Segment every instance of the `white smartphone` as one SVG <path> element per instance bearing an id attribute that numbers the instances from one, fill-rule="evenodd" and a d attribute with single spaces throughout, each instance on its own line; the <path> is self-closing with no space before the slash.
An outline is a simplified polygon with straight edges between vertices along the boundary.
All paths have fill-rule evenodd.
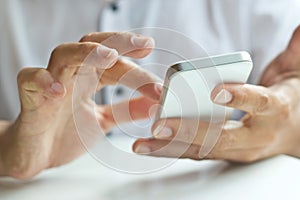
<path id="1" fill-rule="evenodd" d="M 166 74 L 163 91 L 160 101 L 160 106 L 155 119 L 176 117 L 189 118 L 197 118 L 204 121 L 218 121 L 231 116 L 233 109 L 223 106 L 214 104 L 210 98 L 212 90 L 219 84 L 226 83 L 246 83 L 247 80 L 252 70 L 253 66 L 249 53 L 245 52 L 236 52 L 232 53 L 178 62 L 170 66 Z"/>

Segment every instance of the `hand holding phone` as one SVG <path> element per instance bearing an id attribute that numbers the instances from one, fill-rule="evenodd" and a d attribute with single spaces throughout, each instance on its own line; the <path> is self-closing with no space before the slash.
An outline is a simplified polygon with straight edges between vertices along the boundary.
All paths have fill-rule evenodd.
<path id="1" fill-rule="evenodd" d="M 233 109 L 214 104 L 210 99 L 211 91 L 218 85 L 224 83 L 246 83 L 247 80 L 252 70 L 253 65 L 249 53 L 245 52 L 235 52 L 233 53 L 220 55 L 196 59 L 184 61 L 176 63 L 169 68 L 166 75 L 163 92 L 160 101 L 161 106 L 157 114 L 156 119 L 177 117 L 188 118 L 197 118 L 204 121 L 218 121 L 231 116 Z"/>

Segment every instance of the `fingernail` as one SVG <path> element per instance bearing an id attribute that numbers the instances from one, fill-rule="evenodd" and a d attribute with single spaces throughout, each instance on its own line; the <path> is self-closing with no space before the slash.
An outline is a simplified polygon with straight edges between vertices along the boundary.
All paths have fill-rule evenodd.
<path id="1" fill-rule="evenodd" d="M 135 150 L 135 153 L 142 154 L 149 154 L 151 151 L 151 149 L 147 146 L 141 144 L 137 146 Z"/>
<path id="2" fill-rule="evenodd" d="M 223 126 L 223 129 L 226 130 L 230 130 L 237 129 L 243 127 L 244 123 L 243 125 L 243 122 L 239 121 L 229 120 L 228 121 L 227 120 Z"/>
<path id="3" fill-rule="evenodd" d="M 215 96 L 214 101 L 215 103 L 220 104 L 224 104 L 229 103 L 232 99 L 232 94 L 228 91 L 224 89 L 223 89 Z"/>
<path id="4" fill-rule="evenodd" d="M 113 58 L 118 56 L 118 52 L 114 49 L 109 48 L 103 45 L 99 45 L 97 48 L 97 54 L 102 57 L 105 58 Z"/>
<path id="5" fill-rule="evenodd" d="M 163 87 L 161 83 L 155 83 L 154 88 L 155 91 L 159 94 L 161 94 L 163 89 Z"/>
<path id="6" fill-rule="evenodd" d="M 52 83 L 51 88 L 54 92 L 58 93 L 62 93 L 64 90 L 64 89 L 61 83 L 57 82 L 53 82 L 55 83 Z"/>
<path id="7" fill-rule="evenodd" d="M 152 121 L 152 118 L 154 120 L 156 116 L 157 111 L 158 111 L 161 106 L 160 104 L 155 104 L 151 106 L 149 110 L 149 117 Z"/>
<path id="8" fill-rule="evenodd" d="M 159 138 L 168 138 L 172 136 L 172 130 L 170 128 L 163 126 L 160 126 L 156 127 L 156 128 L 153 133 L 154 137 Z"/>
<path id="9" fill-rule="evenodd" d="M 154 39 L 149 37 L 140 36 L 136 35 L 133 35 L 131 38 L 131 42 L 135 47 L 140 48 L 153 48 L 155 44 Z"/>

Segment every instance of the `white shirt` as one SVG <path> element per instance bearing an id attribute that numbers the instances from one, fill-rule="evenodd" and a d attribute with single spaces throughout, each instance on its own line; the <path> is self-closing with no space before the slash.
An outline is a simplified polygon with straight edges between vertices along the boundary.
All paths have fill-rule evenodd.
<path id="1" fill-rule="evenodd" d="M 276 55 L 284 49 L 293 31 L 300 21 L 300 0 L 279 1 L 269 0 L 156 0 L 121 0 L 117 10 L 112 10 L 109 1 L 93 0 L 84 1 L 80 0 L 2 0 L 0 8 L 0 25 L 1 29 L 0 58 L 0 119 L 14 119 L 20 111 L 16 80 L 17 73 L 24 66 L 46 66 L 51 52 L 59 43 L 78 41 L 82 35 L 94 31 L 130 30 L 134 28 L 149 27 L 159 27 L 180 32 L 201 46 L 209 55 L 240 50 L 245 50 L 251 53 L 254 64 L 254 70 L 250 79 L 250 83 L 256 83 L 266 64 Z M 178 50 L 183 49 L 183 53 L 191 57 L 196 57 L 197 51 L 186 47 L 186 43 L 179 41 L 174 41 L 166 35 L 161 40 L 161 45 L 171 50 L 174 49 Z M 169 64 L 177 59 L 162 56 L 158 53 L 149 58 L 157 63 Z M 163 78 L 163 70 L 157 68 L 150 69 Z M 116 102 L 126 96 L 126 91 L 120 97 L 116 97 Z"/>

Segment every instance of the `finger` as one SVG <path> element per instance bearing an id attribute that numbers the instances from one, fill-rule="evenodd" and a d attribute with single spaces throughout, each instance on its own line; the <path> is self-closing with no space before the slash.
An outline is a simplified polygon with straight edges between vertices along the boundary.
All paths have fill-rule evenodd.
<path id="1" fill-rule="evenodd" d="M 156 139 L 167 140 L 171 141 L 171 140 L 183 142 L 197 145 L 202 146 L 208 149 L 216 148 L 222 150 L 227 149 L 246 148 L 250 145 L 251 147 L 255 145 L 260 145 L 264 140 L 263 135 L 260 136 L 261 141 L 254 141 L 256 135 L 255 133 L 251 133 L 251 129 L 247 127 L 240 121 L 228 121 L 224 124 L 218 124 L 196 121 L 198 120 L 187 119 L 181 120 L 177 118 L 172 119 L 162 119 L 155 122 L 152 128 L 152 133 Z"/>
<path id="2" fill-rule="evenodd" d="M 153 136 L 157 139 L 168 140 L 173 140 L 193 144 L 197 145 L 204 146 L 208 149 L 213 147 L 216 145 L 221 146 L 217 148 L 239 148 L 240 143 L 245 144 L 246 139 L 244 139 L 245 135 L 247 136 L 249 132 L 248 128 L 244 126 L 243 122 L 239 121 L 234 121 L 230 120 L 223 123 L 212 123 L 204 122 L 194 119 L 167 118 L 169 119 L 161 119 L 155 122 L 152 127 L 152 132 Z M 239 141 L 236 135 L 237 133 L 239 136 Z"/>
<path id="3" fill-rule="evenodd" d="M 270 144 L 274 144 L 275 139 L 274 134 L 267 133 L 261 134 L 254 131 L 242 125 L 241 122 L 229 121 L 224 125 L 222 133 L 216 142 L 214 146 L 207 151 L 206 150 L 205 144 L 193 143 L 182 141 L 177 141 L 172 138 L 154 139 L 138 139 L 133 146 L 133 150 L 137 153 L 163 157 L 175 157 L 197 159 L 223 159 L 240 162 L 251 162 L 270 155 L 267 150 L 270 148 Z"/>
<path id="4" fill-rule="evenodd" d="M 262 149 L 262 145 L 255 143 L 250 143 L 254 141 L 249 139 L 254 139 L 248 134 L 240 134 L 240 130 L 236 129 L 237 130 L 233 132 L 229 131 L 227 132 L 223 132 L 221 136 L 213 148 L 206 152 L 204 150 L 203 144 L 187 143 L 182 141 L 178 141 L 165 139 L 139 139 L 134 143 L 133 147 L 133 151 L 139 154 L 144 154 L 152 156 L 166 157 L 189 158 L 198 160 L 203 159 L 223 159 L 235 161 L 241 160 L 242 157 L 235 152 L 244 152 L 251 151 L 248 149 Z"/>
<path id="5" fill-rule="evenodd" d="M 41 104 L 45 99 L 50 98 L 62 98 L 65 94 L 65 89 L 63 85 L 59 82 L 55 80 L 52 76 L 46 69 L 38 68 L 24 68 L 19 72 L 17 80 L 18 80 L 18 86 L 22 107 L 22 109 L 31 109 L 35 108 Z"/>
<path id="6" fill-rule="evenodd" d="M 156 108 L 157 102 L 145 97 L 138 97 L 140 98 L 131 99 L 131 100 L 112 105 L 108 105 L 101 107 L 100 108 L 100 113 L 103 113 L 99 116 L 105 116 L 106 118 L 105 120 L 101 118 L 99 120 L 101 124 L 104 123 L 109 123 L 106 125 L 104 124 L 106 130 L 109 129 L 107 126 L 108 125 L 111 128 L 117 124 L 119 124 L 127 122 L 132 122 L 132 121 L 144 119 L 152 117 L 151 115 L 156 112 Z"/>
<path id="7" fill-rule="evenodd" d="M 300 24 L 295 30 L 289 43 L 288 48 L 290 50 L 298 54 L 300 54 L 300 46 L 299 48 L 300 40 Z M 298 59 L 300 62 L 299 56 Z"/>
<path id="8" fill-rule="evenodd" d="M 121 84 L 138 91 L 144 95 L 155 100 L 159 100 L 162 90 L 162 81 L 160 78 L 148 71 L 139 67 L 134 63 L 128 60 L 123 59 L 119 59 L 115 65 L 111 68 L 104 71 L 100 76 L 101 85 L 110 85 Z"/>
<path id="9" fill-rule="evenodd" d="M 110 67 L 117 61 L 118 57 L 118 53 L 113 49 L 111 49 L 97 43 L 69 43 L 67 44 L 63 44 L 55 48 L 52 53 L 49 62 L 47 69 L 56 77 L 58 77 L 63 81 L 69 81 L 74 75 L 79 74 L 89 74 L 90 71 L 96 74 L 96 70 L 101 71 Z M 78 70 L 81 69 L 81 71 Z"/>
<path id="10" fill-rule="evenodd" d="M 298 76 L 300 75 L 299 70 L 297 67 L 300 60 L 299 58 L 299 61 L 297 61 L 300 54 L 299 55 L 293 54 L 295 53 L 289 50 L 286 50 L 280 54 L 268 65 L 263 73 L 259 82 L 262 86 L 268 87 L 273 85 L 283 80 L 284 79 L 291 77 Z"/>
<path id="11" fill-rule="evenodd" d="M 114 50 L 106 47 L 97 43 L 93 43 L 73 43 L 63 44 L 55 48 L 52 53 L 49 62 L 47 69 L 57 80 L 65 85 L 69 94 L 73 94 L 76 100 L 90 97 L 97 90 L 99 83 L 99 79 L 98 75 L 102 73 L 106 69 L 112 66 L 117 61 L 118 57 L 118 53 Z"/>
<path id="12" fill-rule="evenodd" d="M 202 122 L 196 119 L 191 119 L 171 118 L 167 118 L 165 119 L 161 119 L 155 122 L 152 127 L 152 133 L 155 138 L 160 139 L 172 140 L 181 141 L 187 143 L 191 143 L 199 145 L 203 143 L 205 136 L 206 135 L 208 130 L 209 124 L 208 122 Z M 222 131 L 222 123 L 220 126 L 220 131 Z"/>
<path id="13" fill-rule="evenodd" d="M 195 144 L 188 145 L 182 142 L 176 142 L 170 143 L 170 141 L 150 139 L 138 139 L 133 145 L 133 151 L 138 154 L 151 156 L 158 157 L 181 158 L 187 158 L 197 160 L 225 160 L 234 162 L 245 163 L 249 163 L 253 162 L 269 157 L 276 155 L 274 154 L 266 154 L 262 148 L 244 149 L 233 150 L 217 151 L 214 150 L 210 152 L 204 157 L 199 157 L 201 148 L 199 145 L 193 145 Z"/>
<path id="14" fill-rule="evenodd" d="M 251 85 L 247 84 L 243 85 L 239 84 L 223 84 L 218 86 L 212 91 L 211 98 L 214 103 L 224 105 L 245 111 L 253 115 L 272 115 L 278 113 L 280 109 L 285 103 L 280 100 L 270 89 L 260 86 Z"/>
<path id="15" fill-rule="evenodd" d="M 179 158 L 188 158 L 196 160 L 209 159 L 225 159 L 221 157 L 216 157 L 212 156 L 209 152 L 208 154 L 204 156 L 200 156 L 201 146 L 177 141 L 172 141 L 153 139 L 137 139 L 133 145 L 133 151 L 138 154 L 151 156 L 158 157 Z"/>
<path id="16" fill-rule="evenodd" d="M 197 160 L 199 159 L 199 151 L 200 149 L 198 145 L 193 145 L 186 143 L 175 141 L 171 141 L 152 139 L 138 139 L 133 145 L 133 151 L 138 154 L 152 156 L 159 157 L 180 158 L 189 158 Z"/>
<path id="17" fill-rule="evenodd" d="M 129 113 L 131 117 L 131 119 L 127 117 L 128 118 L 124 118 L 124 122 L 127 122 L 133 120 L 139 120 L 149 118 L 153 118 L 153 117 L 157 110 L 158 106 L 157 102 L 145 97 L 139 97 L 141 98 L 132 99 L 128 102 L 129 108 Z M 121 103 L 120 107 L 121 106 L 125 107 L 127 103 Z"/>
<path id="18" fill-rule="evenodd" d="M 139 91 L 144 95 L 156 100 L 160 98 L 161 90 L 162 92 L 161 80 L 156 76 L 142 69 L 137 66 L 132 62 L 124 60 L 119 60 L 114 67 L 110 69 L 105 71 L 101 76 L 101 81 L 102 85 L 107 85 L 122 84 Z M 141 58 L 147 56 L 152 50 L 155 44 L 152 38 L 128 32 L 123 32 L 99 33 L 91 33 L 83 37 L 80 41 L 83 42 L 95 42 L 100 43 L 106 46 L 117 50 L 120 55 L 125 55 L 131 57 L 137 58 Z"/>
<path id="19" fill-rule="evenodd" d="M 92 42 L 101 43 L 101 44 L 110 48 L 116 49 L 119 53 L 121 55 L 127 56 L 135 58 L 142 58 L 148 55 L 152 50 L 155 44 L 153 38 L 144 36 L 133 33 L 127 32 L 107 32 L 105 33 L 95 32 L 84 36 L 80 41 L 81 42 Z"/>
<path id="20" fill-rule="evenodd" d="M 278 81 L 280 81 L 276 79 L 281 78 L 280 67 L 281 65 L 282 67 L 282 63 L 281 63 L 283 59 L 282 58 L 283 55 L 281 54 L 275 58 L 266 68 L 262 75 L 260 80 L 259 83 L 264 86 L 267 87 L 272 85 Z"/>
<path id="21" fill-rule="evenodd" d="M 288 77 L 299 76 L 300 76 L 300 67 L 299 69 L 300 63 L 300 26 L 298 26 L 295 30 L 293 34 L 286 50 L 284 51 L 278 56 L 269 64 L 261 77 L 260 83 L 265 86 L 270 86 L 283 79 Z"/>
<path id="22" fill-rule="evenodd" d="M 156 83 L 161 82 L 158 77 L 140 68 L 132 62 L 123 60 L 119 60 L 114 66 L 106 70 L 103 68 L 108 68 L 114 64 L 118 60 L 118 55 L 115 50 L 110 49 L 96 43 L 71 43 L 69 44 L 65 44 L 58 47 L 54 50 L 49 61 L 48 70 L 63 83 L 67 84 L 73 79 L 75 75 L 79 76 L 78 80 L 80 88 L 77 88 L 78 97 L 85 93 L 88 95 L 92 92 L 85 92 L 88 91 L 93 91 L 97 90 L 100 78 L 100 87 L 109 84 L 122 84 L 139 91 L 146 96 L 155 99 L 159 99 L 161 91 L 161 85 Z"/>

